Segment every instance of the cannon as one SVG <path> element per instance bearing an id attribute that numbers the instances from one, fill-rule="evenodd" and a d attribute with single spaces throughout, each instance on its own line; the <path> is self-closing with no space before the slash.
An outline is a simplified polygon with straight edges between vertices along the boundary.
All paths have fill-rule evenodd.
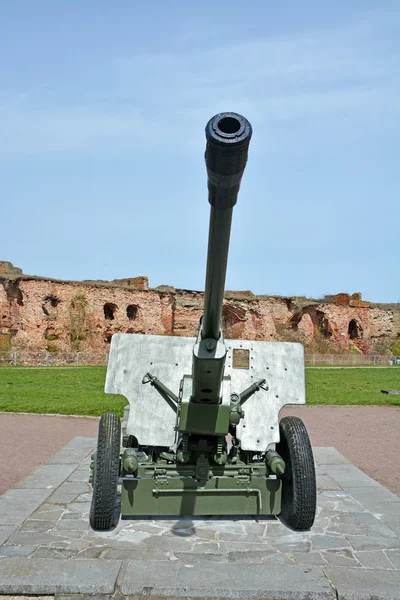
<path id="1" fill-rule="evenodd" d="M 100 418 L 97 448 L 92 457 L 90 480 L 93 490 L 89 521 L 94 530 L 109 530 L 115 526 L 118 491 L 120 487 L 120 518 L 202 516 L 208 515 L 253 516 L 279 515 L 292 530 L 307 530 L 313 526 L 316 508 L 316 481 L 312 449 L 304 423 L 297 417 L 279 417 L 280 410 L 285 404 L 305 404 L 304 348 L 302 344 L 271 341 L 224 339 L 221 321 L 232 216 L 246 164 L 252 128 L 248 120 L 237 113 L 219 113 L 206 124 L 206 163 L 210 217 L 203 314 L 199 321 L 197 337 L 115 333 L 112 337 L 105 386 L 106 393 L 124 395 L 130 403 L 123 428 L 118 414 L 106 413 Z"/>

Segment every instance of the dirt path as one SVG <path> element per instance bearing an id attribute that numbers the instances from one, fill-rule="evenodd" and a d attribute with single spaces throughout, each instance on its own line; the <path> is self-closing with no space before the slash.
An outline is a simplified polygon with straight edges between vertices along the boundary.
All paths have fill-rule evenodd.
<path id="1" fill-rule="evenodd" d="M 330 446 L 334 447 L 360 469 L 395 493 L 400 495 L 400 407 L 383 406 L 287 406 L 281 412 L 281 416 L 292 414 L 300 417 L 305 421 L 313 446 Z"/>
<path id="2" fill-rule="evenodd" d="M 0 413 L 0 495 L 30 473 L 39 465 L 45 462 L 55 453 L 76 436 L 91 437 L 97 437 L 98 420 L 94 419 L 45 416 L 33 414 L 12 414 Z"/>
<path id="3" fill-rule="evenodd" d="M 400 407 L 350 406 L 341 407 L 333 406 L 301 406 L 299 407 L 286 407 L 281 411 L 281 416 L 289 414 L 300 416 L 306 424 L 313 446 L 333 446 L 363 471 L 394 492 L 400 495 Z M 0 418 L 0 494 L 21 480 L 37 466 L 46 461 L 57 451 L 75 436 L 97 437 L 98 419 L 74 418 L 19 414 L 9 414 L 1 413 Z"/>

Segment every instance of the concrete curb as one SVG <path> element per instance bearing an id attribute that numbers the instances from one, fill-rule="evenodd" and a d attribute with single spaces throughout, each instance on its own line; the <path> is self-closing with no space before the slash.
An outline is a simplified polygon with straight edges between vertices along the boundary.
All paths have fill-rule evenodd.
<path id="1" fill-rule="evenodd" d="M 86 419 L 99 420 L 101 416 L 81 415 L 68 414 L 50 413 L 41 413 L 13 411 L 0 411 L 0 416 L 1 414 L 12 415 L 25 415 L 43 417 L 71 418 L 74 419 Z"/>
<path id="2" fill-rule="evenodd" d="M 0 592 L 10 594 L 53 594 L 60 593 L 67 594 L 71 593 L 102 594 L 113 594 L 116 582 L 121 565 L 121 561 L 112 561 L 101 562 L 94 559 L 62 561 L 55 559 L 43 559 L 7 558 L 0 561 Z"/>
<path id="3" fill-rule="evenodd" d="M 283 570 L 271 565 L 246 565 L 245 572 L 235 564 L 209 565 L 202 564 L 192 565 L 163 563 L 155 570 L 150 563 L 143 561 L 128 561 L 123 565 L 118 582 L 118 588 L 123 596 L 140 595 L 186 597 L 206 597 L 215 596 L 221 598 L 271 598 L 304 600 L 313 599 L 336 600 L 335 592 L 321 569 L 313 567 L 287 566 Z"/>
<path id="4" fill-rule="evenodd" d="M 39 559 L 15 558 L 0 560 L 0 569 L 1 593 L 17 594 L 112 594 L 117 590 L 123 596 L 191 597 L 204 598 L 214 597 L 234 599 L 249 598 L 278 598 L 282 600 L 336 600 L 335 592 L 321 569 L 313 567 L 307 568 L 296 566 L 287 567 L 283 572 L 272 566 L 246 565 L 246 577 L 234 564 L 214 566 L 195 565 L 192 569 L 184 565 L 161 563 L 156 567 L 145 561 L 128 561 L 124 563 L 120 574 L 121 561 L 102 561 L 90 559 L 61 561 L 56 559 Z"/>

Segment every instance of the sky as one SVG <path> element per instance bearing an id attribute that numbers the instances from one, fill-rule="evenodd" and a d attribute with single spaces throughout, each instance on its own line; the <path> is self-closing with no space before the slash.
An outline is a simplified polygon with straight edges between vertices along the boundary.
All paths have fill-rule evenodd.
<path id="1" fill-rule="evenodd" d="M 400 302 L 399 203 L 400 149 L 400 1 L 339 0 L 329 3 L 312 0 L 277 2 L 262 0 L 203 0 L 93 1 L 1 1 L 0 8 L 0 260 L 9 260 L 26 273 L 70 280 L 95 279 L 107 280 L 146 275 L 152 288 L 164 284 L 186 289 L 204 290 L 209 211 L 204 160 L 206 122 L 218 112 L 233 111 L 243 114 L 253 126 L 248 162 L 233 216 L 226 290 L 251 290 L 257 294 L 320 297 L 326 294 L 359 292 L 371 302 Z"/>

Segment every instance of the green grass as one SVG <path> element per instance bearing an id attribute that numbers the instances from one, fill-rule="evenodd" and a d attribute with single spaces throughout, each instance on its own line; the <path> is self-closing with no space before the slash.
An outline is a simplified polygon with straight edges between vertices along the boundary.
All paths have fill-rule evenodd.
<path id="1" fill-rule="evenodd" d="M 351 369 L 332 369 L 306 368 L 307 404 L 338 405 L 391 405 L 400 406 L 400 395 L 389 395 L 381 393 L 381 389 L 400 389 L 400 370 L 395 368 L 370 368 L 363 367 Z"/>
<path id="2" fill-rule="evenodd" d="M 100 415 L 104 412 L 114 411 L 121 415 L 126 402 L 124 397 L 117 395 L 108 395 L 104 393 L 104 386 L 106 367 L 2 367 L 0 371 L 0 410 L 4 411 L 91 415 Z M 366 367 L 357 369 L 326 369 L 306 368 L 307 404 L 344 405 L 348 404 L 369 405 L 400 405 L 400 395 L 382 395 L 381 389 L 400 389 L 400 369 L 379 369 Z"/>
<path id="3" fill-rule="evenodd" d="M 115 411 L 122 416 L 124 407 L 127 403 L 126 399 L 119 395 L 109 395 L 104 393 L 104 386 L 106 371 L 106 367 L 99 367 L 12 367 L 0 369 L 0 410 L 4 411 L 50 413 L 82 415 L 99 415 L 108 411 Z"/>

